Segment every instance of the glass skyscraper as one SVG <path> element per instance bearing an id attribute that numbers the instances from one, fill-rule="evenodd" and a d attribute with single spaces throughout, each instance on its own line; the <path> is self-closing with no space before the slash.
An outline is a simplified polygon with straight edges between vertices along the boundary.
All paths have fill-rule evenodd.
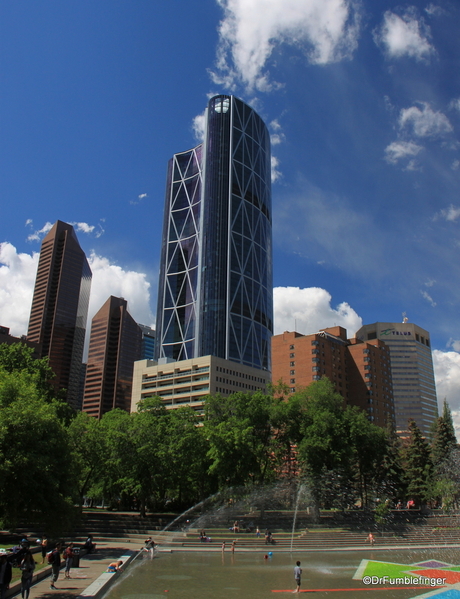
<path id="1" fill-rule="evenodd" d="M 101 418 L 107 411 L 117 408 L 130 412 L 133 370 L 134 361 L 141 359 L 141 345 L 142 335 L 141 330 L 127 310 L 127 301 L 123 298 L 110 296 L 93 318 L 92 322 L 83 403 L 83 410 L 91 416 Z"/>
<path id="2" fill-rule="evenodd" d="M 272 256 L 271 237 L 271 166 L 269 133 L 264 123 L 254 110 L 235 97 L 220 95 L 210 99 L 205 116 L 205 133 L 203 143 L 190 150 L 174 155 L 169 164 L 167 179 L 157 317 L 156 359 L 168 358 L 175 361 L 211 355 L 261 369 L 271 369 L 270 342 L 273 326 Z"/>
<path id="3" fill-rule="evenodd" d="M 71 225 L 58 220 L 53 226 L 42 242 L 28 330 L 27 339 L 40 344 L 40 357 L 49 357 L 49 364 L 57 377 L 51 381 L 57 390 L 65 389 L 67 401 L 76 409 L 81 409 L 81 398 L 80 387 L 83 351 L 92 275 L 86 256 L 80 246 L 73 227 Z"/>

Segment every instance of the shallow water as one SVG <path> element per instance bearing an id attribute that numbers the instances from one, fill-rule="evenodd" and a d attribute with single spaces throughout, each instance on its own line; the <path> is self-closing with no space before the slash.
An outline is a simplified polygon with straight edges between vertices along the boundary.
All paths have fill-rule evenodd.
<path id="1" fill-rule="evenodd" d="M 160 553 L 152 560 L 147 557 L 136 561 L 120 578 L 117 584 L 108 593 L 104 599 L 198 599 L 219 598 L 251 599 L 274 598 L 291 593 L 295 588 L 293 569 L 296 561 L 300 560 L 303 571 L 302 580 L 302 593 L 313 592 L 316 598 L 351 599 L 358 597 L 365 599 L 405 599 L 430 596 L 435 592 L 438 599 L 460 599 L 460 584 L 450 585 L 444 589 L 428 588 L 408 582 L 401 584 L 387 582 L 365 585 L 362 578 L 365 573 L 377 573 L 380 578 L 387 573 L 392 580 L 399 568 L 401 576 L 416 577 L 413 564 L 430 563 L 423 568 L 436 568 L 435 578 L 447 570 L 452 578 L 460 578 L 460 572 L 454 572 L 452 567 L 459 563 L 459 551 L 454 549 L 431 550 L 316 552 L 274 553 L 269 559 L 264 559 L 264 554 L 259 552 L 243 553 L 202 553 L 196 552 Z M 362 560 L 368 560 L 378 563 L 370 564 Z"/>

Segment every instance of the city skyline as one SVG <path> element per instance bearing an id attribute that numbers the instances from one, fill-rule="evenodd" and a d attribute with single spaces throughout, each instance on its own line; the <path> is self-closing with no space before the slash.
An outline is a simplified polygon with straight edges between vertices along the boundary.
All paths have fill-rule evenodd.
<path id="1" fill-rule="evenodd" d="M 459 319 L 460 281 L 458 270 L 460 84 L 455 76 L 458 70 L 460 8 L 448 1 L 399 3 L 388 0 L 353 2 L 346 0 L 292 0 L 248 3 L 243 0 L 206 0 L 198 6 L 153 5 L 145 0 L 132 4 L 120 2 L 41 3 L 20 0 L 2 10 L 2 125 L 1 160 L 2 219 L 0 231 L 0 323 L 16 335 L 26 334 L 40 242 L 57 219 L 73 224 L 93 272 L 93 288 L 89 312 L 90 319 L 110 294 L 127 298 L 134 319 L 149 326 L 155 318 L 166 161 L 179 149 L 199 144 L 203 107 L 211 94 L 232 93 L 256 109 L 268 125 L 272 138 L 275 333 L 287 330 L 308 334 L 329 326 L 342 325 L 352 334 L 363 324 L 379 321 L 397 322 L 405 311 L 410 321 L 430 331 L 440 403 L 446 395 L 460 425 L 460 323 Z"/>

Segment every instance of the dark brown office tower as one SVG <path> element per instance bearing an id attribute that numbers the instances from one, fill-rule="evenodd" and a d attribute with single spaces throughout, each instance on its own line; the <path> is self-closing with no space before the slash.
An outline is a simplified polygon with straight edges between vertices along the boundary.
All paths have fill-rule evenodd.
<path id="1" fill-rule="evenodd" d="M 53 382 L 56 390 L 66 390 L 66 397 L 69 404 L 76 409 L 80 409 L 79 394 L 79 384 L 92 274 L 84 252 L 80 246 L 72 226 L 61 221 L 57 221 L 42 242 L 27 337 L 28 341 L 41 344 L 41 357 L 47 357 L 56 376 Z"/>
<path id="2" fill-rule="evenodd" d="M 94 317 L 92 321 L 83 405 L 83 410 L 91 416 L 101 418 L 103 414 L 115 408 L 120 408 L 130 413 L 133 370 L 134 361 L 141 359 L 142 332 L 127 310 L 127 301 L 122 298 L 118 298 L 111 296 Z"/>

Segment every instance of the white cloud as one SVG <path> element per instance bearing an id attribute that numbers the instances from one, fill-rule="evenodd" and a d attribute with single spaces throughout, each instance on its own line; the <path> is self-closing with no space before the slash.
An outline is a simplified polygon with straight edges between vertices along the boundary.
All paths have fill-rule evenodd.
<path id="1" fill-rule="evenodd" d="M 354 0 L 261 0 L 217 0 L 225 12 L 219 27 L 219 44 L 217 54 L 217 72 L 210 73 L 215 82 L 232 90 L 238 82 L 250 89 L 256 88 L 260 91 L 268 91 L 280 85 L 270 82 L 269 73 L 265 71 L 267 62 L 275 48 L 283 44 L 301 48 L 312 64 L 325 64 L 337 61 L 350 56 L 356 48 L 359 29 L 359 18 Z"/>
<path id="2" fill-rule="evenodd" d="M 0 246 L 0 305 L 1 325 L 10 328 L 10 333 L 15 336 L 25 335 L 27 330 L 38 263 L 39 253 L 28 254 L 24 253 L 17 253 L 16 248 L 8 242 L 2 242 Z"/>
<path id="3" fill-rule="evenodd" d="M 437 220 L 441 217 L 447 221 L 454 222 L 460 217 L 460 207 L 457 207 L 452 204 L 447 208 L 442 210 L 434 216 L 433 220 Z"/>
<path id="4" fill-rule="evenodd" d="M 51 229 L 53 225 L 52 223 L 48 222 L 42 227 L 42 229 L 36 231 L 27 237 L 27 241 L 40 241 L 42 237 L 46 235 Z M 31 219 L 26 220 L 26 226 L 28 226 L 32 227 L 33 223 Z"/>
<path id="5" fill-rule="evenodd" d="M 271 179 L 272 183 L 276 182 L 277 180 L 281 178 L 282 174 L 278 168 L 279 164 L 279 160 L 274 156 L 272 154 L 271 159 Z"/>
<path id="6" fill-rule="evenodd" d="M 16 248 L 8 242 L 0 243 L 0 303 L 1 325 L 9 327 L 12 335 L 19 336 L 27 333 L 28 323 L 39 257 L 39 252 L 31 254 L 17 253 Z M 128 302 L 128 310 L 135 320 L 149 325 L 155 321 L 150 309 L 150 284 L 147 280 L 146 274 L 139 272 L 127 270 L 112 263 L 106 258 L 96 255 L 93 251 L 88 260 L 93 274 L 87 331 L 89 332 L 92 317 L 102 306 L 110 295 L 125 298 Z"/>
<path id="7" fill-rule="evenodd" d="M 423 148 L 423 147 L 413 142 L 401 141 L 397 141 L 390 143 L 385 150 L 385 159 L 388 163 L 395 164 L 400 160 L 403 159 L 418 155 Z"/>
<path id="8" fill-rule="evenodd" d="M 449 351 L 433 350 L 433 361 L 438 401 L 441 406 L 445 398 L 450 406 L 458 438 L 460 439 L 460 396 L 459 392 L 460 386 L 460 354 L 455 351 Z M 460 349 L 460 341 L 452 341 L 451 345 L 458 350 Z"/>
<path id="9" fill-rule="evenodd" d="M 205 125 L 205 116 L 206 112 L 202 112 L 204 113 L 198 115 L 194 117 L 192 125 L 193 130 L 196 140 L 200 143 L 204 141 Z"/>
<path id="10" fill-rule="evenodd" d="M 325 290 L 320 288 L 276 287 L 274 291 L 274 323 L 275 335 L 288 331 L 295 331 L 305 334 L 309 334 L 328 327 L 341 326 L 347 329 L 349 339 L 362 325 L 362 320 L 347 302 L 342 302 L 335 309 L 331 305 L 331 295 Z"/>
<path id="11" fill-rule="evenodd" d="M 453 129 L 452 125 L 444 114 L 438 111 L 433 111 L 428 103 L 421 103 L 422 109 L 416 106 L 401 110 L 399 120 L 399 124 L 402 129 L 406 127 L 410 128 L 416 137 L 438 137 L 451 132 Z"/>
<path id="12" fill-rule="evenodd" d="M 72 222 L 71 224 L 77 232 L 82 232 L 88 234 L 92 233 L 94 231 L 95 227 L 94 225 L 90 225 L 86 223 L 82 222 Z"/>
<path id="13" fill-rule="evenodd" d="M 460 160 L 457 159 L 452 162 L 451 167 L 452 170 L 458 170 L 460 166 Z"/>
<path id="14" fill-rule="evenodd" d="M 408 56 L 420 60 L 425 60 L 435 53 L 435 49 L 430 42 L 430 30 L 422 18 L 418 18 L 414 8 L 409 8 L 405 13 L 400 16 L 388 10 L 384 15 L 384 21 L 381 27 L 374 32 L 374 40 L 378 46 L 383 47 L 388 56 L 394 58 L 400 58 L 404 56 Z"/>
<path id="15" fill-rule="evenodd" d="M 449 108 L 453 109 L 458 110 L 460 111 L 460 98 L 456 98 L 451 101 L 449 105 Z"/>
<path id="16" fill-rule="evenodd" d="M 89 311 L 88 331 L 93 316 L 102 306 L 110 295 L 122 297 L 128 301 L 128 310 L 134 319 L 138 322 L 149 325 L 155 321 L 150 309 L 150 286 L 145 273 L 127 270 L 122 267 L 112 263 L 106 258 L 91 252 L 88 260 L 93 274 Z"/>
<path id="17" fill-rule="evenodd" d="M 105 231 L 100 223 L 105 221 L 101 219 L 97 226 L 93 225 L 83 222 L 70 222 L 77 232 L 88 234 L 94 234 L 95 238 L 99 238 Z M 35 231 L 27 237 L 27 241 L 31 242 L 34 241 L 39 241 L 50 231 L 54 224 L 54 223 L 47 222 L 40 230 Z M 31 218 L 26 221 L 26 226 L 33 228 L 33 222 Z"/>

